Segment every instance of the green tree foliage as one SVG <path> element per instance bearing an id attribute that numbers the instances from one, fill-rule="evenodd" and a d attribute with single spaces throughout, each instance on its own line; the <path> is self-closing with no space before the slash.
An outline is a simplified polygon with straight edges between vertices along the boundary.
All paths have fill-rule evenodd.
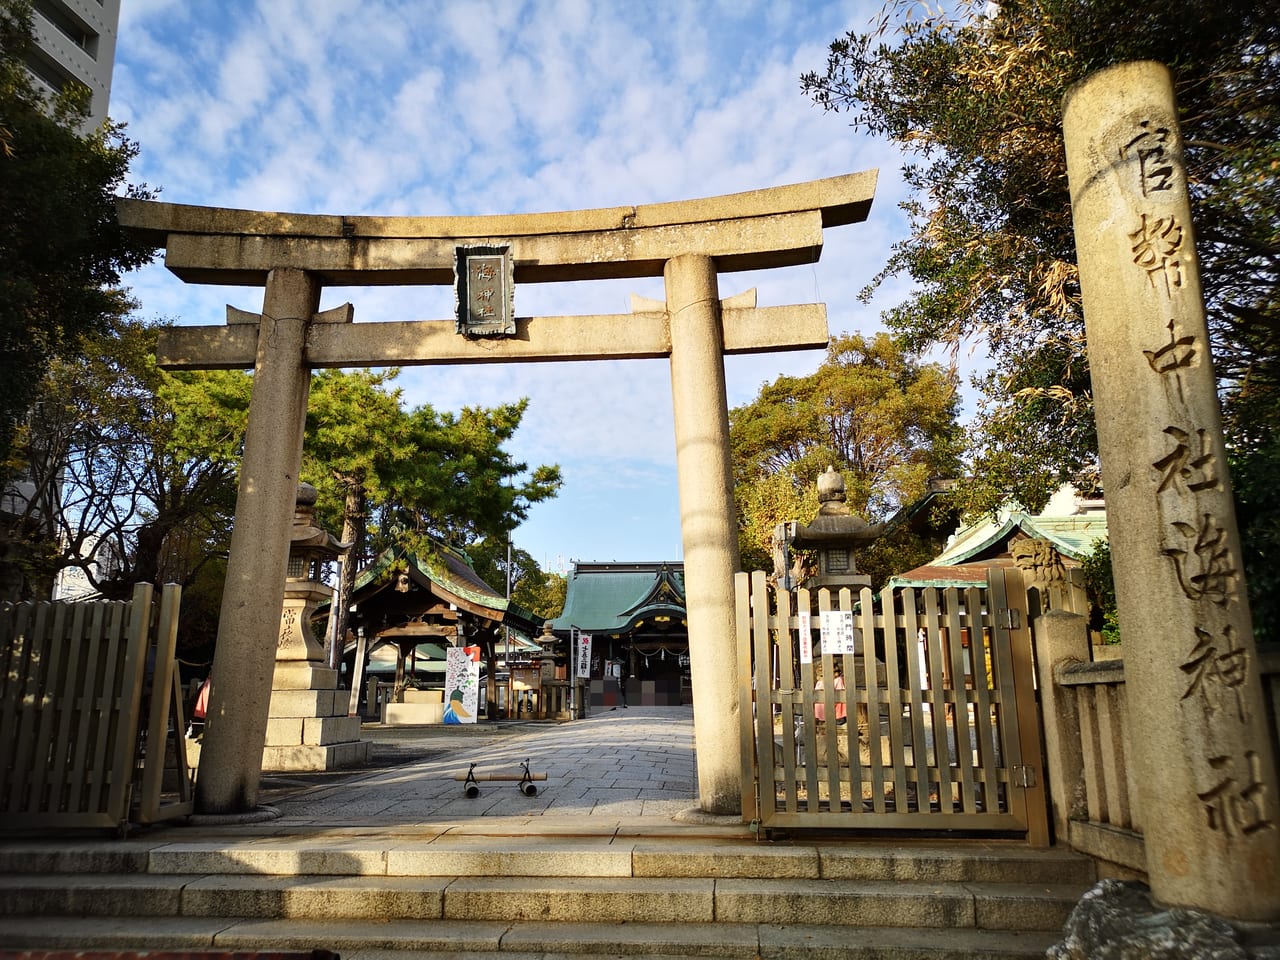
<path id="1" fill-rule="evenodd" d="M 165 542 L 178 569 L 160 576 L 160 582 L 183 583 L 180 631 L 181 658 L 201 666 L 212 662 L 236 503 L 239 467 L 253 379 L 244 371 L 183 371 L 168 373 L 155 369 L 157 402 L 164 411 L 165 430 L 156 436 L 157 447 L 152 454 L 157 462 L 172 462 L 182 471 L 208 480 L 189 489 L 189 504 L 178 500 L 172 506 L 196 518 L 177 527 L 178 534 Z M 146 356 L 149 371 L 154 368 L 154 352 Z"/>
<path id="2" fill-rule="evenodd" d="M 970 508 L 990 510 L 1011 499 L 1037 510 L 1061 482 L 1072 481 L 1086 491 L 1097 485 L 1096 443 L 1061 128 L 1061 100 L 1069 87 L 1105 65 L 1148 58 L 1168 63 L 1175 79 L 1216 369 L 1223 392 L 1229 443 L 1239 471 L 1262 475 L 1251 463 L 1276 462 L 1280 412 L 1280 18 L 1254 0 L 1192 0 L 1160 6 L 1112 0 L 1009 0 L 996 4 L 963 1 L 943 9 L 907 0 L 890 0 L 872 28 L 834 41 L 825 72 L 804 75 L 802 86 L 822 107 L 846 112 L 855 129 L 889 137 L 915 157 L 903 170 L 914 195 L 906 204 L 912 235 L 896 247 L 880 278 L 904 275 L 915 281 L 914 292 L 885 318 L 910 346 L 975 344 L 989 351 L 994 367 L 980 382 L 985 398 L 972 439 L 970 477 L 963 494 Z M 1245 540 L 1266 539 L 1270 555 L 1280 550 L 1280 539 L 1261 488 L 1249 481 L 1242 485 Z"/>
<path id="3" fill-rule="evenodd" d="M 1274 436 L 1248 456 L 1230 457 L 1233 483 L 1238 503 L 1237 519 L 1243 535 L 1243 558 L 1248 577 L 1249 592 L 1256 637 L 1261 640 L 1280 641 L 1280 482 L 1280 444 Z"/>
<path id="4" fill-rule="evenodd" d="M 738 536 L 741 567 L 745 570 L 772 570 L 773 564 L 772 554 L 774 533 L 779 524 L 797 520 L 806 522 L 816 516 L 819 508 L 816 483 L 817 473 L 799 472 L 788 465 L 771 472 L 761 471 L 753 476 L 748 473 L 750 466 L 744 463 L 745 468 L 735 480 L 734 496 L 738 519 Z"/>
<path id="5" fill-rule="evenodd" d="M 854 335 L 832 339 L 824 363 L 808 377 L 782 377 L 762 387 L 757 399 L 730 412 L 731 442 L 743 569 L 772 569 L 771 539 L 776 523 L 794 520 L 809 522 L 817 512 L 816 479 L 829 465 L 843 473 L 850 510 L 870 520 L 884 520 L 926 494 L 931 478 L 954 475 L 960 441 L 956 421 L 958 399 L 954 373 L 939 364 L 921 362 L 917 356 L 904 351 L 885 333 L 870 338 Z M 919 548 L 907 556 L 886 548 L 885 565 L 914 564 Z"/>
<path id="6" fill-rule="evenodd" d="M 211 658 L 236 498 L 239 467 L 253 380 L 246 371 L 164 372 L 155 365 L 157 327 L 127 318 L 113 321 L 105 335 L 82 340 L 79 360 L 54 360 L 40 386 L 31 421 L 44 441 L 37 450 L 18 449 L 28 461 L 32 493 L 23 512 L 0 514 L 0 543 L 26 580 L 25 595 L 46 595 L 60 570 L 80 569 L 90 590 L 111 598 L 126 597 L 137 582 L 176 582 L 184 585 L 182 657 L 202 662 Z M 533 502 L 554 495 L 560 480 L 556 467 L 539 467 L 531 476 L 501 448 L 518 427 L 523 405 L 442 416 L 427 408 L 404 412 L 393 373 L 323 371 L 313 376 L 302 475 L 318 487 L 320 522 L 354 541 L 350 528 L 372 511 L 394 518 L 430 517 L 432 526 L 401 528 L 400 543 L 430 555 L 429 536 L 513 530 Z M 518 550 L 520 586 L 532 603 L 539 590 L 554 591 L 528 555 Z M 506 486 L 504 496 L 478 495 L 487 482 Z M 393 531 L 382 530 L 373 551 L 386 545 Z M 454 478 L 452 485 L 433 486 L 444 473 Z M 500 427 L 499 435 L 484 432 L 490 422 Z"/>
<path id="7" fill-rule="evenodd" d="M 360 511 L 364 511 L 367 498 L 377 501 L 386 497 L 383 481 L 401 461 L 412 458 L 416 452 L 409 442 L 407 416 L 403 410 L 401 391 L 393 385 L 398 370 L 358 371 L 322 370 L 312 375 L 308 404 L 303 473 L 320 491 L 321 522 L 337 531 L 352 520 L 344 506 L 351 491 L 358 491 Z"/>
<path id="8" fill-rule="evenodd" d="M 315 484 L 320 495 L 317 504 L 320 523 L 328 529 L 340 532 L 340 540 L 353 546 L 339 561 L 339 575 L 333 608 L 337 618 L 330 634 L 333 638 L 346 636 L 349 602 L 357 571 L 370 557 L 366 542 L 369 504 L 385 498 L 384 480 L 402 460 L 412 460 L 417 452 L 409 439 L 409 420 L 402 409 L 400 390 L 389 387 L 398 371 L 354 371 L 323 370 L 313 374 L 308 405 L 303 474 Z M 328 649 L 329 664 L 337 666 L 336 643 Z"/>
<path id="9" fill-rule="evenodd" d="M 530 471 L 528 465 L 514 460 L 505 447 L 517 430 L 527 408 L 527 400 L 492 408 L 464 407 L 459 413 L 441 412 L 425 405 L 409 412 L 407 438 L 415 453 L 394 463 L 385 482 L 388 495 L 378 512 L 381 541 L 430 538 L 461 546 L 492 537 L 505 541 L 505 536 L 527 517 L 530 505 L 555 496 L 562 482 L 558 466 L 542 464 Z"/>
<path id="10" fill-rule="evenodd" d="M 567 588 L 567 580 L 563 575 L 543 570 L 528 552 L 513 546 L 510 551 L 511 600 L 538 615 L 543 620 L 556 618 L 562 612 Z M 507 544 L 503 540 L 491 537 L 473 544 L 466 549 L 474 568 L 482 580 L 501 593 L 506 593 L 508 564 Z"/>
<path id="11" fill-rule="evenodd" d="M 156 328 L 121 318 L 104 335 L 82 338 L 78 359 L 52 359 L 32 406 L 30 433 L 22 433 L 14 450 L 23 457 L 28 497 L 17 501 L 20 509 L 0 515 L 0 537 L 11 560 L 18 557 L 24 596 L 47 596 L 57 575 L 77 570 L 87 591 L 112 599 L 125 599 L 137 582 L 183 584 L 182 657 L 200 657 L 193 649 L 211 645 L 217 607 L 209 617 L 207 607 L 219 597 L 235 501 L 238 446 L 224 441 L 243 432 L 243 408 L 247 403 L 247 376 L 225 373 L 167 375 L 154 366 Z M 243 398 L 240 409 L 208 400 L 219 392 Z M 195 436 L 224 438 L 221 449 L 204 439 L 194 448 Z M 41 439 L 27 448 L 28 436 Z"/>
<path id="12" fill-rule="evenodd" d="M 1090 602 L 1092 614 L 1090 628 L 1099 633 L 1106 643 L 1119 643 L 1120 637 L 1118 616 L 1109 542 L 1105 540 L 1097 540 L 1089 554 L 1081 558 L 1081 566 L 1085 579 L 1085 586 Z"/>
<path id="13" fill-rule="evenodd" d="M 341 563 L 335 608 L 339 613 L 332 637 L 345 636 L 347 603 L 358 568 L 387 546 L 402 547 L 428 559 L 434 551 L 433 540 L 461 546 L 488 538 L 501 540 L 525 518 L 530 505 L 555 495 L 561 483 L 557 466 L 539 466 L 530 473 L 526 464 L 514 461 L 504 447 L 518 428 L 528 402 L 491 408 L 465 408 L 460 414 L 440 413 L 427 405 L 405 412 L 400 391 L 392 385 L 397 371 L 327 371 L 313 375 L 304 452 L 303 476 L 318 486 L 320 519 L 355 547 Z"/>
<path id="14" fill-rule="evenodd" d="M 538 569 L 537 574 L 520 579 L 520 591 L 513 595 L 516 601 L 539 616 L 542 620 L 554 619 L 563 613 L 567 591 L 567 577 L 563 574 Z"/>
<path id="15" fill-rule="evenodd" d="M 48 101 L 36 90 L 23 65 L 32 41 L 32 13 L 28 0 L 0 0 L 0 190 L 0 344 L 0 455 L 9 465 L 6 477 L 22 467 L 8 455 L 16 434 L 23 426 L 43 372 L 53 358 L 74 356 L 83 335 L 103 332 L 129 308 L 128 299 L 118 287 L 121 274 L 150 261 L 155 249 L 122 231 L 116 222 L 114 200 L 117 193 L 146 198 L 148 190 L 126 183 L 128 167 L 137 152 L 136 145 L 124 138 L 121 126 L 107 123 L 94 132 L 79 132 L 86 114 L 87 90 L 71 85 L 58 97 Z"/>

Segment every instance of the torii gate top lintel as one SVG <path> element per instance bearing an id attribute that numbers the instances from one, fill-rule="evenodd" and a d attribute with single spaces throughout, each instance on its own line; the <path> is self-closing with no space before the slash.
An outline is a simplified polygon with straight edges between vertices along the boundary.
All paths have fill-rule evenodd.
<path id="1" fill-rule="evenodd" d="M 823 228 L 858 222 L 868 217 L 878 172 L 870 171 L 722 196 L 654 204 L 544 213 L 479 216 L 382 217 L 276 213 L 126 199 L 117 200 L 119 222 L 166 249 L 166 266 L 185 282 L 262 286 L 271 268 L 290 267 L 306 270 L 327 285 L 452 284 L 455 246 L 499 242 L 511 243 L 517 283 L 660 276 L 668 259 L 694 250 L 713 257 L 720 272 L 787 266 L 817 261 L 821 249 Z"/>
<path id="2" fill-rule="evenodd" d="M 717 273 L 815 263 L 821 252 L 824 228 L 861 221 L 868 215 L 877 179 L 875 170 L 803 183 L 688 201 L 554 213 L 472 217 L 350 217 L 272 213 L 119 199 L 119 222 L 166 248 L 166 266 L 186 282 L 264 286 L 271 271 L 283 268 L 304 272 L 320 285 L 452 284 L 458 246 L 510 244 L 515 282 L 564 281 L 662 276 L 670 260 L 693 252 L 709 257 Z M 669 321 L 662 302 L 634 298 L 632 313 L 605 317 L 518 317 L 515 336 L 481 342 L 455 336 L 452 321 L 388 320 L 352 328 L 350 307 L 319 313 L 307 337 L 305 362 L 311 368 L 616 358 L 656 358 L 670 355 Z M 723 353 L 825 348 L 828 336 L 825 309 L 819 304 L 756 308 L 753 294 L 723 301 Z M 162 332 L 156 354 L 167 369 L 249 368 L 256 362 L 258 314 L 229 307 L 226 325 L 170 328 Z"/>

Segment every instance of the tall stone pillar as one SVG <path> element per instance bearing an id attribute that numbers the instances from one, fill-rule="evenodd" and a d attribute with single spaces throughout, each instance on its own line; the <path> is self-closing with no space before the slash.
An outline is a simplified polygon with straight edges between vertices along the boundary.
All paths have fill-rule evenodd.
<path id="1" fill-rule="evenodd" d="M 1280 831 L 1275 760 L 1270 750 L 1257 653 L 1245 588 L 1193 237 L 1180 135 L 1170 75 L 1161 64 L 1140 61 L 1103 70 L 1072 89 L 1065 100 L 1064 130 L 1100 450 L 1125 661 L 1127 700 L 1152 892 L 1163 904 L 1197 908 L 1241 921 L 1280 918 Z"/>
<path id="2" fill-rule="evenodd" d="M 735 814 L 741 813 L 741 787 L 733 577 L 738 567 L 737 536 L 734 515 L 722 333 L 717 277 L 711 257 L 685 254 L 668 262 L 664 271 L 671 336 L 670 358 L 693 695 L 700 806 L 706 813 Z"/>
<path id="3" fill-rule="evenodd" d="M 288 562 L 309 389 L 309 369 L 303 364 L 307 324 L 319 307 L 320 285 L 313 277 L 297 269 L 276 269 L 268 277 L 258 337 L 253 386 L 240 476 L 235 523 L 230 548 L 195 802 L 199 813 L 236 813 L 251 810 L 257 802 Z"/>

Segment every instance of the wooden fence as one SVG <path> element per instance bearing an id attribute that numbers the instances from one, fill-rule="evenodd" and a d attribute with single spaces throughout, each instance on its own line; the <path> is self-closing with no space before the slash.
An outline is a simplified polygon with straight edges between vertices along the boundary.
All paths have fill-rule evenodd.
<path id="1" fill-rule="evenodd" d="M 1050 776 L 1057 779 L 1053 792 L 1059 842 L 1067 842 L 1075 849 L 1140 876 L 1147 872 L 1143 836 L 1144 815 L 1128 759 L 1132 752 L 1127 717 L 1124 665 L 1123 659 L 1085 660 L 1087 648 L 1082 642 L 1073 651 L 1060 649 L 1056 664 L 1041 658 L 1041 676 L 1054 678 L 1045 690 L 1047 739 L 1050 747 Z M 1271 749 L 1280 758 L 1280 649 L 1260 649 L 1261 675 L 1270 721 Z M 1083 633 L 1083 622 L 1062 625 Z M 1038 634 L 1048 634 L 1050 625 L 1038 626 Z"/>
<path id="2" fill-rule="evenodd" d="M 875 595 L 869 590 L 776 591 L 761 573 L 739 574 L 736 580 L 743 754 L 744 815 L 764 828 L 969 830 L 1021 835 L 1037 846 L 1049 842 L 1025 588 L 1018 570 L 991 569 L 987 588 L 902 588 Z"/>
<path id="3" fill-rule="evenodd" d="M 552 719 L 567 720 L 586 716 L 588 697 L 586 683 L 576 681 L 543 681 L 535 715 L 539 719 Z"/>
<path id="4" fill-rule="evenodd" d="M 47 602 L 0 605 L 0 807 L 3 830 L 58 827 L 105 827 L 125 831 L 130 822 L 144 824 L 193 812 L 193 778 L 186 762 L 182 697 L 175 657 L 180 587 L 166 585 L 156 611 L 151 584 L 139 584 L 130 601 Z"/>

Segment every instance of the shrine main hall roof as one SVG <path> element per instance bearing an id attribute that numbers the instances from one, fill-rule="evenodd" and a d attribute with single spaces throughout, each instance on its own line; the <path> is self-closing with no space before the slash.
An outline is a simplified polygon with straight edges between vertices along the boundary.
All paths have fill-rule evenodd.
<path id="1" fill-rule="evenodd" d="M 553 622 L 553 631 L 564 636 L 575 628 L 587 633 L 623 635 L 645 628 L 661 618 L 682 626 L 686 615 L 685 606 L 683 564 L 678 562 L 631 562 L 627 563 L 577 563 L 569 574 L 564 611 Z"/>

